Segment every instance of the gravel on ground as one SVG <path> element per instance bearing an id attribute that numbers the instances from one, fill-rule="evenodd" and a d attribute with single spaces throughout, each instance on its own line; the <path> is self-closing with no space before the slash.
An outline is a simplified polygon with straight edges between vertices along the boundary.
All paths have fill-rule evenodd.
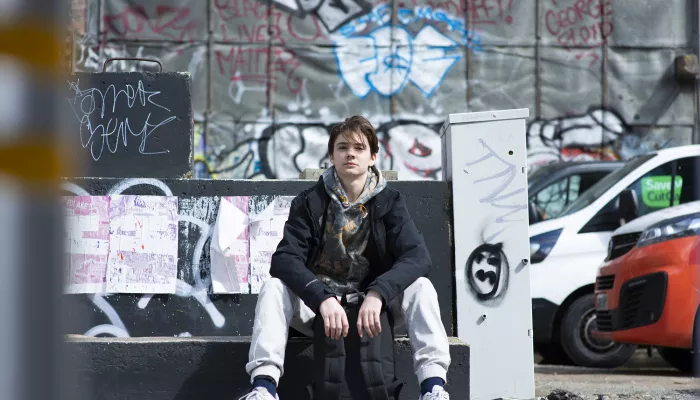
<path id="1" fill-rule="evenodd" d="M 535 364 L 536 397 L 543 400 L 696 400 L 700 399 L 700 379 L 685 375 L 670 367 L 657 357 L 649 358 L 639 354 L 625 366 L 613 370 Z"/>

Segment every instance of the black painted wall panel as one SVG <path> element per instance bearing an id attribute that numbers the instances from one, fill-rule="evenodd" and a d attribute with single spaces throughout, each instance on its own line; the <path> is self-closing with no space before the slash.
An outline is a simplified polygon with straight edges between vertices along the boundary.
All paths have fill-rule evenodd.
<path id="1" fill-rule="evenodd" d="M 181 221 L 179 225 L 179 246 L 178 279 L 182 282 L 176 295 L 155 295 L 149 299 L 140 294 L 113 294 L 93 299 L 93 295 L 73 295 L 71 311 L 81 323 L 67 328 L 67 333 L 84 334 L 92 328 L 104 324 L 119 325 L 113 316 L 118 316 L 129 336 L 177 336 L 182 334 L 196 336 L 246 336 L 251 334 L 257 294 L 212 294 L 210 286 L 205 284 L 210 270 L 208 247 L 211 239 L 205 241 L 199 264 L 199 274 L 194 273 L 192 266 L 197 243 L 201 239 L 202 229 L 193 223 Z M 215 221 L 220 196 L 255 195 L 295 195 L 314 184 L 310 181 L 284 181 L 149 179 L 78 178 L 65 181 L 74 186 L 64 192 L 65 196 L 85 191 L 91 195 L 124 194 L 165 195 L 169 191 L 179 198 L 179 214 L 191 216 L 212 227 Z M 438 293 L 443 324 L 449 335 L 454 335 L 453 322 L 454 311 L 453 296 L 453 250 L 449 244 L 451 220 L 450 198 L 448 184 L 444 182 L 393 181 L 388 184 L 406 195 L 408 208 L 419 230 L 423 233 L 433 261 L 433 268 L 429 276 Z M 398 334 L 406 332 L 399 329 Z"/>
<path id="2" fill-rule="evenodd" d="M 134 72 L 118 73 L 79 73 L 69 77 L 69 90 L 67 96 L 68 113 L 76 117 L 71 119 L 70 133 L 66 139 L 75 156 L 83 176 L 98 177 L 181 177 L 192 169 L 193 120 L 192 116 L 191 79 L 188 74 L 176 72 L 162 73 Z"/>

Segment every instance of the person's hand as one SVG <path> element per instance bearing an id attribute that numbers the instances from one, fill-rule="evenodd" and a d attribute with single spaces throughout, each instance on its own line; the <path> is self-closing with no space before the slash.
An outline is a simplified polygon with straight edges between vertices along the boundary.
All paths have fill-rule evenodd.
<path id="1" fill-rule="evenodd" d="M 319 309 L 319 312 L 324 322 L 325 335 L 336 340 L 341 337 L 346 337 L 349 329 L 349 325 L 345 311 L 338 301 L 336 297 L 330 297 L 322 302 Z"/>
<path id="2" fill-rule="evenodd" d="M 360 337 L 363 337 L 363 328 L 366 329 L 368 335 L 372 338 L 378 335 L 381 331 L 381 326 L 380 315 L 383 302 L 381 295 L 376 291 L 370 290 L 364 300 L 359 311 L 357 325 L 357 329 Z"/>

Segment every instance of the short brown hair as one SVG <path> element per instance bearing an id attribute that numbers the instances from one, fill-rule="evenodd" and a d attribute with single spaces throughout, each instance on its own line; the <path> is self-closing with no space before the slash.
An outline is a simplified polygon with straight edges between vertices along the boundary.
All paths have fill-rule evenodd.
<path id="1" fill-rule="evenodd" d="M 329 155 L 333 154 L 334 145 L 338 137 L 342 134 L 350 143 L 353 140 L 347 135 L 352 135 L 356 133 L 362 134 L 367 140 L 371 154 L 377 154 L 379 149 L 378 140 L 375 129 L 367 119 L 361 116 L 353 116 L 348 118 L 347 118 L 342 122 L 334 126 L 331 131 L 328 143 L 328 151 Z"/>

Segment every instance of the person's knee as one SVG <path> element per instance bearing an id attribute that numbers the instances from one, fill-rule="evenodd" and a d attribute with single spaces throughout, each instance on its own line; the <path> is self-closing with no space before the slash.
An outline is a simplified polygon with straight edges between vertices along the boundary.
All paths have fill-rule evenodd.
<path id="1" fill-rule="evenodd" d="M 281 293 L 285 291 L 286 287 L 282 281 L 279 278 L 269 277 L 263 284 L 260 290 L 260 293 L 267 292 L 276 292 Z"/>
<path id="2" fill-rule="evenodd" d="M 406 300 L 413 301 L 420 300 L 424 301 L 430 299 L 433 301 L 437 301 L 438 297 L 435 287 L 429 279 L 424 277 L 420 277 L 406 289 L 404 297 Z"/>
<path id="3" fill-rule="evenodd" d="M 431 281 L 427 278 L 423 277 L 419 277 L 410 287 L 417 293 L 422 295 L 423 294 L 433 294 L 437 295 L 436 291 Z"/>

